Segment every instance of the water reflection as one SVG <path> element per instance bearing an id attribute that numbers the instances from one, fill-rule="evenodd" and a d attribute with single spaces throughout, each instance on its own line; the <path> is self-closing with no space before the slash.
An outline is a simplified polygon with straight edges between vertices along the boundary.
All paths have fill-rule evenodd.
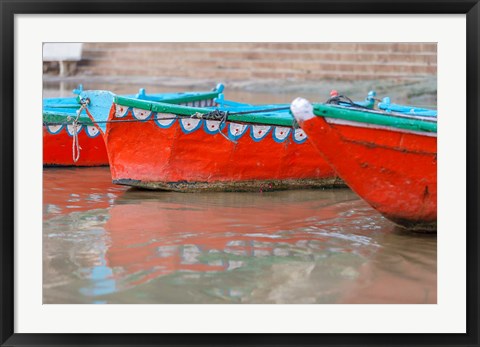
<path id="1" fill-rule="evenodd" d="M 129 190 L 111 184 L 108 168 L 44 169 L 44 227 L 43 231 L 44 265 L 44 303 L 436 303 L 436 237 L 402 233 L 347 189 L 290 191 L 265 193 L 212 193 L 190 194 Z"/>

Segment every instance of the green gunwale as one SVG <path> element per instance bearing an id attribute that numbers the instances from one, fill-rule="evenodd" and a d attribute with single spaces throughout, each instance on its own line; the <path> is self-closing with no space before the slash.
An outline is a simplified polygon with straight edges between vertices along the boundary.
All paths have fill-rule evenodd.
<path id="1" fill-rule="evenodd" d="M 427 121 L 427 120 L 403 117 L 392 114 L 388 114 L 372 111 L 345 108 L 336 106 L 319 104 L 314 104 L 314 114 L 317 116 L 332 118 L 345 120 L 391 127 L 399 129 L 423 132 L 437 133 L 437 124 L 436 120 Z"/>
<path id="2" fill-rule="evenodd" d="M 65 123 L 71 124 L 73 123 L 73 119 L 77 117 L 71 113 L 67 113 L 48 111 L 43 111 L 43 122 L 49 124 L 49 123 L 60 124 L 67 124 Z M 80 124 L 89 125 L 93 125 L 93 123 L 88 116 L 81 116 L 78 120 Z M 67 121 L 68 117 L 71 117 L 72 121 Z"/>
<path id="3" fill-rule="evenodd" d="M 219 96 L 220 92 L 213 91 L 209 93 L 202 93 L 191 95 L 187 95 L 171 98 L 167 98 L 163 101 L 173 104 L 192 102 L 196 101 L 213 99 Z M 148 107 L 148 104 L 160 103 L 160 101 L 144 100 L 130 98 L 116 95 L 114 99 L 115 103 L 117 103 L 126 106 L 140 108 Z"/>
<path id="4" fill-rule="evenodd" d="M 249 123 L 261 124 L 277 126 L 292 127 L 294 126 L 294 119 L 291 113 L 269 113 L 264 113 L 251 114 L 233 115 L 229 115 L 227 120 L 231 121 Z"/>
<path id="5" fill-rule="evenodd" d="M 180 103 L 189 102 L 212 99 L 218 97 L 221 93 L 217 91 L 212 91 L 214 92 L 206 93 L 201 93 L 192 95 L 188 95 L 172 98 L 168 98 L 164 100 L 169 102 L 173 104 Z"/>
<path id="6" fill-rule="evenodd" d="M 138 108 L 160 113 L 166 113 L 184 116 L 190 116 L 197 113 L 204 114 L 208 113 L 214 108 L 203 108 L 175 105 L 158 102 L 147 101 L 128 98 L 120 96 L 115 96 L 114 103 L 124 106 Z M 264 113 L 241 114 L 236 115 L 231 113 L 228 117 L 228 121 L 259 124 L 278 126 L 292 127 L 294 125 L 293 116 L 288 112 L 266 112 Z M 200 100 L 205 99 L 205 97 L 197 99 Z M 234 113 L 234 108 L 232 108 L 232 113 Z M 173 101 L 168 100 L 169 103 Z M 185 102 L 182 100 L 178 102 Z"/>

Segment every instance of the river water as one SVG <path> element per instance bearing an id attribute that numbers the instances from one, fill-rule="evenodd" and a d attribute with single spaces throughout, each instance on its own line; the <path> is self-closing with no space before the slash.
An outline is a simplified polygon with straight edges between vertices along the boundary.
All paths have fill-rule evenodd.
<path id="1" fill-rule="evenodd" d="M 112 184 L 108 167 L 95 168 L 45 168 L 43 182 L 43 300 L 44 304 L 73 303 L 101 304 L 106 303 L 154 304 L 209 303 L 228 304 L 249 303 L 398 303 L 431 304 L 437 302 L 437 240 L 435 235 L 414 234 L 400 230 L 365 203 L 349 189 L 313 190 L 243 193 L 181 193 L 142 191 Z M 273 95 L 269 98 L 262 95 L 262 102 L 289 102 L 293 95 Z M 258 103 L 258 93 L 238 92 L 237 97 Z M 45 90 L 45 96 L 61 96 L 56 86 Z M 134 88 L 117 92 L 135 92 Z"/>

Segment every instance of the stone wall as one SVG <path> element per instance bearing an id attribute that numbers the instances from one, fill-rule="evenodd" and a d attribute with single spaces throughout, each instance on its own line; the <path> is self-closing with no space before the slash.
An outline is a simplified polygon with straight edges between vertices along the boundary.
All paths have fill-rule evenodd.
<path id="1" fill-rule="evenodd" d="M 83 60 L 78 64 L 77 74 L 103 76 L 156 76 L 170 78 L 209 79 L 227 81 L 276 79 L 314 81 L 324 79 L 347 80 L 360 80 L 383 79 L 401 80 L 410 79 L 415 80 L 435 76 L 437 72 L 437 47 L 435 43 L 85 43 L 83 53 Z"/>

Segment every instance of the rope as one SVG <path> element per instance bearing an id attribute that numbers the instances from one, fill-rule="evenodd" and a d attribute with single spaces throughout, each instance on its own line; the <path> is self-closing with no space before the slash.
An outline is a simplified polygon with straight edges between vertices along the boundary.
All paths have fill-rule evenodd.
<path id="1" fill-rule="evenodd" d="M 326 102 L 326 104 L 329 104 L 340 105 L 341 103 L 350 105 L 352 107 L 360 108 L 365 109 L 369 109 L 369 108 L 362 105 L 360 105 L 356 103 L 349 98 L 343 95 L 339 95 L 329 98 Z"/>
<path id="2" fill-rule="evenodd" d="M 223 137 L 229 141 L 234 143 L 237 144 L 237 142 L 231 139 L 226 135 L 223 133 L 222 128 L 223 126 L 226 122 L 230 113 L 229 112 L 229 111 L 224 112 L 219 110 L 215 110 L 208 113 L 204 114 L 202 114 L 197 112 L 190 117 L 193 118 L 208 120 L 212 120 L 219 121 L 219 132 Z"/>
<path id="3" fill-rule="evenodd" d="M 223 133 L 222 128 L 223 126 L 226 122 L 228 118 L 229 112 L 227 111 L 226 113 L 225 111 L 220 121 L 219 126 L 219 132 L 223 137 L 229 141 L 234 142 L 232 143 L 237 144 L 237 141 L 235 141 L 231 139 L 226 135 Z M 218 113 L 214 114 L 218 116 Z"/>
<path id="4" fill-rule="evenodd" d="M 81 104 L 80 108 L 76 111 L 76 118 L 72 121 L 73 129 L 72 151 L 72 158 L 75 164 L 79 159 L 80 157 L 81 146 L 79 144 L 78 133 L 77 128 L 79 124 L 81 124 L 78 120 L 83 110 L 86 109 L 89 101 L 88 100 L 81 100 Z M 67 119 L 67 120 L 71 120 L 71 119 L 70 115 Z"/>

